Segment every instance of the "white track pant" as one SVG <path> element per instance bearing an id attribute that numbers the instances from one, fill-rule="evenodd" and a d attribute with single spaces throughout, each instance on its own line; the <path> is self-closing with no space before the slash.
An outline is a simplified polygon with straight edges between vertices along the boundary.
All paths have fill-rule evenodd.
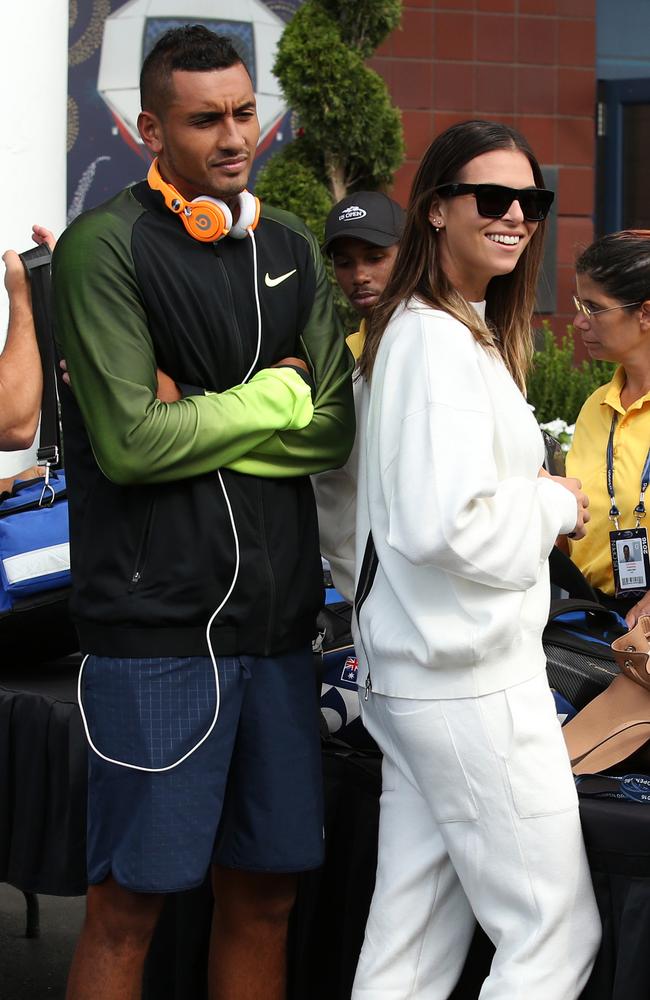
<path id="1" fill-rule="evenodd" d="M 362 706 L 363 721 L 384 752 L 377 880 L 351 1000 L 447 1000 L 461 972 L 474 929 L 474 914 L 497 948 L 491 970 L 480 994 L 481 1000 L 575 1000 L 587 980 L 600 940 L 600 923 L 583 844 L 573 779 L 545 673 L 515 687 L 477 698 L 431 701 L 391 698 L 371 693 Z"/>

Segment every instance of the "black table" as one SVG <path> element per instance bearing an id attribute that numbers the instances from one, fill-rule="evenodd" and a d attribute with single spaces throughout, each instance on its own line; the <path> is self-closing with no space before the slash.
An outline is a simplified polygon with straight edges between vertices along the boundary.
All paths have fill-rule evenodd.
<path id="1" fill-rule="evenodd" d="M 86 744 L 76 700 L 77 656 L 33 670 L 10 673 L 0 669 L 0 879 L 23 891 L 59 895 L 79 895 L 85 891 Z M 342 755 L 330 747 L 323 754 L 326 795 L 328 853 L 324 869 L 303 875 L 291 927 L 289 1000 L 348 1000 L 374 880 L 380 776 L 377 759 Z M 603 941 L 593 974 L 581 1000 L 649 1000 L 650 988 L 650 806 L 602 800 L 582 800 L 581 814 L 594 885 L 603 923 Z M 168 898 L 150 950 L 143 995 L 148 1000 L 198 1000 L 204 995 L 204 974 L 211 906 L 208 883 L 201 889 Z M 490 964 L 491 945 L 479 931 L 453 1000 L 475 1000 Z"/>
<path id="2" fill-rule="evenodd" d="M 82 895 L 86 889 L 85 843 L 87 764 L 86 742 L 76 700 L 76 679 L 80 656 L 74 656 L 36 667 L 19 670 L 0 666 L 0 879 L 26 892 L 60 895 Z"/>

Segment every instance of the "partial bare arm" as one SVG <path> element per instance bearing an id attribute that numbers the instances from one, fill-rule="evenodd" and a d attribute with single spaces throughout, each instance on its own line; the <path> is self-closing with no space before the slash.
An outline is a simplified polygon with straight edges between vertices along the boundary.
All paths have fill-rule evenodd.
<path id="1" fill-rule="evenodd" d="M 40 412 L 42 389 L 42 370 L 33 321 L 29 281 L 19 257 L 13 250 L 8 250 L 3 256 L 5 267 L 5 285 L 9 298 L 9 325 L 5 347 L 0 358 L 0 448 L 7 450 L 19 450 L 31 446 L 35 436 Z"/>

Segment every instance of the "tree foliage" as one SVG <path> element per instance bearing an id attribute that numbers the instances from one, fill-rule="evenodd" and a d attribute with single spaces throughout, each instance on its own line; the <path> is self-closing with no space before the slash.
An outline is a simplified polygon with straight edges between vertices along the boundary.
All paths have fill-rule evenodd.
<path id="1" fill-rule="evenodd" d="M 354 190 L 382 188 L 388 186 L 404 155 L 400 112 L 392 105 L 384 81 L 363 62 L 398 23 L 401 11 L 401 0 L 306 0 L 286 27 L 279 45 L 274 68 L 288 103 L 297 114 L 300 127 L 297 140 L 271 158 L 259 176 L 256 189 L 261 198 L 281 207 L 297 211 L 320 235 L 330 206 Z"/>
<path id="2" fill-rule="evenodd" d="M 574 366 L 574 340 L 572 327 L 568 327 L 566 334 L 559 345 L 549 325 L 545 321 L 540 334 L 540 349 L 535 352 L 532 369 L 528 382 L 528 400 L 535 408 L 537 422 L 544 423 L 560 418 L 570 425 L 574 423 L 585 400 L 600 386 L 611 380 L 616 365 L 600 361 L 582 361 L 579 366 Z"/>
<path id="3" fill-rule="evenodd" d="M 340 25 L 341 37 L 345 43 L 359 52 L 366 59 L 399 23 L 401 11 L 401 3 L 394 0 L 357 0 L 353 3 L 348 0 L 320 0 L 321 7 Z"/>
<path id="4" fill-rule="evenodd" d="M 260 198 L 297 215 L 307 224 L 321 243 L 324 236 L 324 221 L 332 205 L 332 200 L 328 187 L 316 176 L 309 154 L 302 139 L 298 139 L 283 148 L 271 158 L 260 174 L 256 186 L 256 193 Z"/>

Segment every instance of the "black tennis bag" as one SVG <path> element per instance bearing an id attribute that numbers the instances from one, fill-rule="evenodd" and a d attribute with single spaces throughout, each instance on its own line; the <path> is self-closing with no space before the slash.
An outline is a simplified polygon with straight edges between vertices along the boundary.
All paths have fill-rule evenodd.
<path id="1" fill-rule="evenodd" d="M 547 662 L 547 674 L 550 686 L 557 691 L 578 711 L 604 690 L 619 672 L 611 650 L 611 642 L 625 633 L 628 629 L 624 619 L 616 613 L 595 602 L 563 599 L 552 602 L 548 623 L 543 634 L 543 644 Z"/>

